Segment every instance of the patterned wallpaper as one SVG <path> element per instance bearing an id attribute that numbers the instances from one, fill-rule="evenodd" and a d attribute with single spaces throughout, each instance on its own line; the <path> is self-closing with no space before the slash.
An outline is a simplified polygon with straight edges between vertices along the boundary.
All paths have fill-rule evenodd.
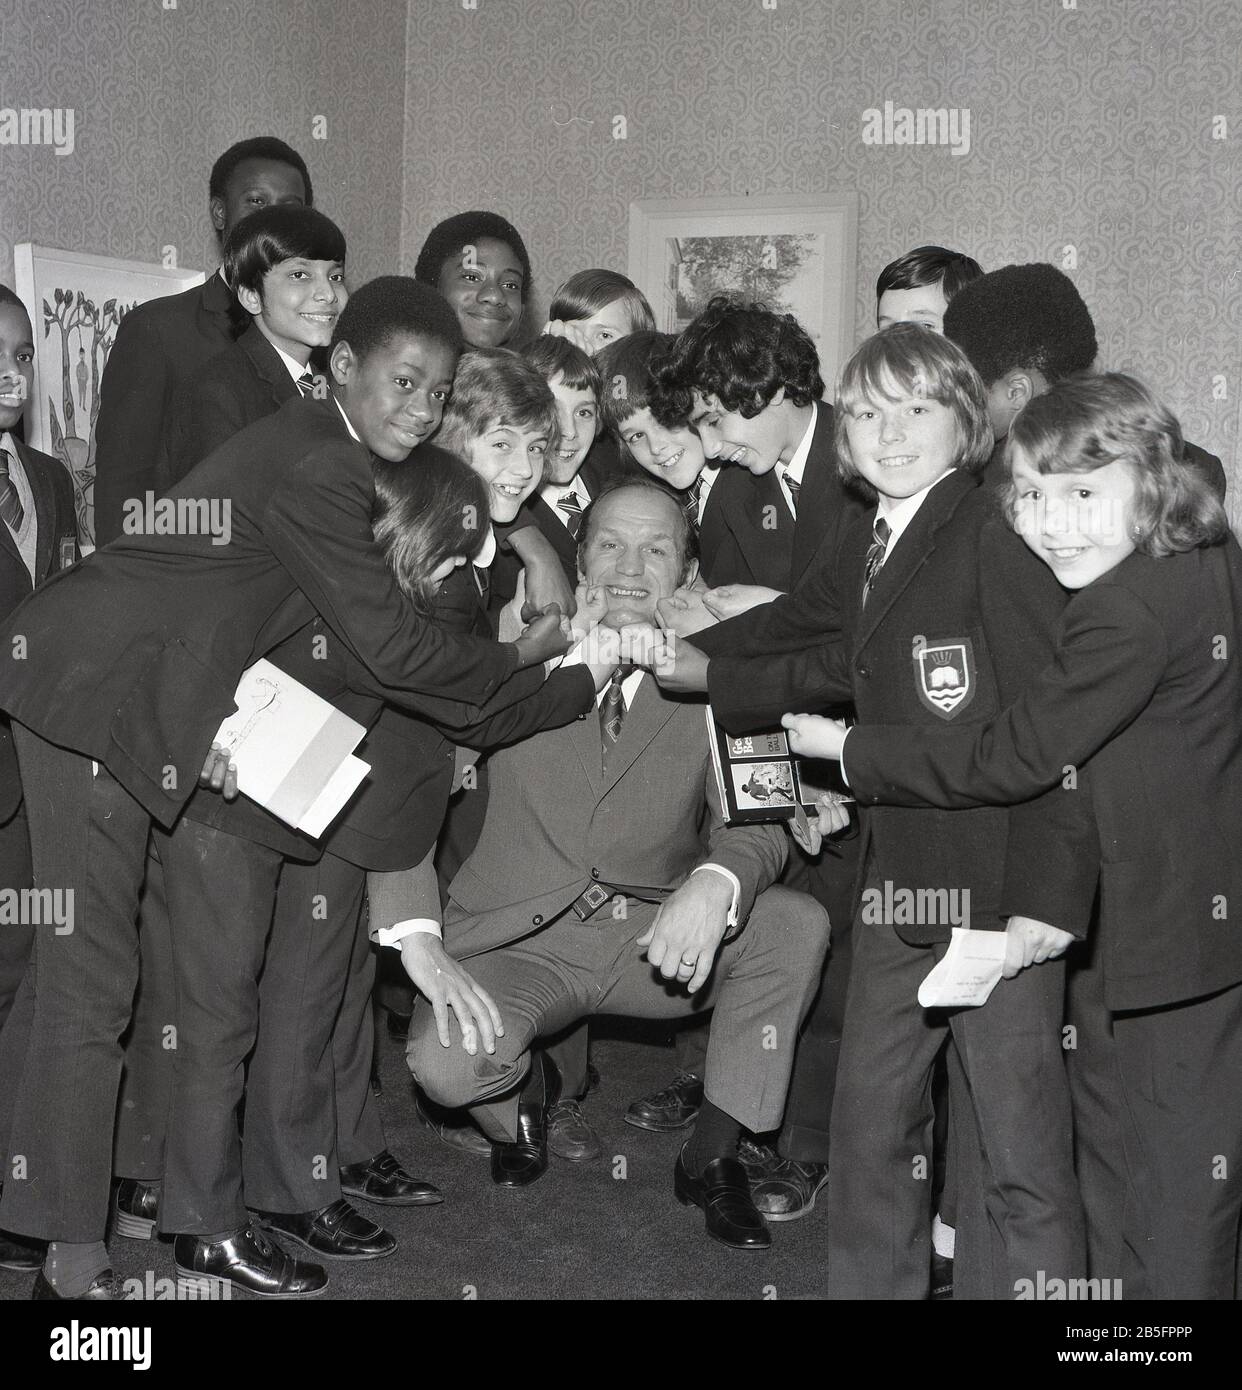
<path id="1" fill-rule="evenodd" d="M 439 217 L 470 206 L 495 206 L 524 230 L 536 269 L 536 314 L 564 275 L 588 265 L 626 266 L 628 205 L 632 198 L 852 190 L 860 195 L 857 334 L 871 325 L 873 276 L 890 257 L 924 240 L 962 246 L 991 268 L 1012 261 L 1065 258 L 1097 320 L 1104 363 L 1144 374 L 1181 414 L 1189 435 L 1223 457 L 1234 484 L 1234 522 L 1242 518 L 1238 425 L 1242 390 L 1242 224 L 1239 220 L 1242 6 L 1232 0 L 789 0 L 281 0 L 0 0 L 0 108 L 75 108 L 74 153 L 0 144 L 0 279 L 12 284 L 11 244 L 22 239 L 150 261 L 172 243 L 182 264 L 207 265 L 215 258 L 204 189 L 211 160 L 235 138 L 275 132 L 304 151 L 323 209 L 343 223 L 351 244 L 351 282 L 413 262 L 424 234 Z M 940 147 L 863 144 L 862 112 L 885 104 L 970 111 L 970 153 Z M 327 140 L 313 139 L 312 121 L 326 116 Z M 615 116 L 626 116 L 626 139 L 613 139 Z"/>
<path id="2" fill-rule="evenodd" d="M 340 222 L 349 240 L 352 284 L 394 267 L 399 246 L 405 9 L 403 0 L 352 0 L 342 5 L 308 0 L 0 0 L 0 106 L 74 109 L 74 151 L 61 157 L 45 146 L 0 145 L 0 280 L 13 284 L 12 245 L 21 240 L 145 261 L 158 261 L 163 246 L 176 245 L 178 264 L 206 268 L 219 260 L 207 212 L 207 181 L 212 162 L 230 143 L 254 134 L 275 134 L 295 146 L 308 162 L 320 207 Z M 314 117 L 323 116 L 326 139 L 314 139 Z"/>
<path id="3" fill-rule="evenodd" d="M 1242 228 L 1239 220 L 1242 9 L 1234 0 L 787 0 L 476 0 L 410 0 L 402 264 L 410 270 L 425 233 L 439 217 L 467 207 L 490 206 L 512 218 L 529 242 L 541 303 L 567 273 L 593 264 L 626 269 L 628 204 L 633 198 L 856 190 L 860 199 L 857 330 L 863 336 L 872 324 L 874 275 L 895 254 L 925 241 L 959 246 L 991 269 L 1014 261 L 1074 259 L 1071 273 L 1096 318 L 1104 364 L 1143 374 L 1180 414 L 1189 437 L 1221 455 L 1230 474 L 1235 525 L 1242 517 L 1239 415 L 1242 387 Z M 863 144 L 862 112 L 892 105 L 970 110 L 970 153 L 956 156 L 946 147 Z M 626 116 L 626 139 L 613 139 L 613 117 Z"/>

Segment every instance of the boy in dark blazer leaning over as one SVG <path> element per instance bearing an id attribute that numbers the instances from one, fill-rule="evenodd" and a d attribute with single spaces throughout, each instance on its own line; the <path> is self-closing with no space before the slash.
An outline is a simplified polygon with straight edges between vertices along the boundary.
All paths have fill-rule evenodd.
<path id="1" fill-rule="evenodd" d="M 95 545 L 103 546 L 121 536 L 125 502 L 167 489 L 165 439 L 170 407 L 178 387 L 236 337 L 230 311 L 234 298 L 220 270 L 198 287 L 138 306 L 123 317 L 101 381 L 100 410 L 96 424 Z M 209 180 L 210 218 L 221 246 L 235 223 L 262 207 L 285 203 L 312 205 L 312 184 L 304 160 L 287 143 L 271 137 L 259 137 L 234 144 L 214 163 Z"/>
<path id="2" fill-rule="evenodd" d="M 34 336 L 25 307 L 13 291 L 0 284 L 0 521 L 0 615 L 6 616 L 44 580 L 75 562 L 77 555 L 73 491 L 68 472 L 59 461 L 26 445 L 10 433 L 19 423 L 33 384 Z M 21 785 L 9 720 L 0 718 L 0 888 L 18 891 L 32 887 L 29 838 Z M 34 925 L 24 921 L 0 929 L 0 1038 L 15 1044 L 19 1029 L 3 1034 L 4 1024 L 13 1010 L 34 942 Z M 43 1248 L 0 1232 L 0 1269 L 34 1269 L 42 1262 Z M 0 1040 L 0 1132 L 6 1133 L 10 1099 L 20 1059 Z"/>
<path id="3" fill-rule="evenodd" d="M 657 418 L 686 420 L 699 434 L 707 460 L 721 464 L 700 522 L 701 566 L 710 590 L 705 602 L 722 619 L 759 607 L 796 588 L 816 555 L 833 556 L 848 525 L 865 510 L 861 501 L 843 485 L 837 469 L 832 405 L 821 399 L 824 387 L 813 342 L 793 317 L 721 297 L 713 299 L 654 368 L 653 409 Z M 806 1018 L 798 1044 L 790 1093 L 778 1146 L 747 1144 L 742 1151 L 759 1211 L 776 1221 L 796 1219 L 810 1211 L 827 1176 L 829 1121 L 850 961 L 850 928 L 858 836 L 854 827 L 826 841 L 816 858 L 793 846 L 781 883 L 812 894 L 828 912 L 834 929 L 822 986 Z M 678 1120 L 697 1100 L 706 1031 L 684 1028 L 678 1039 L 679 1076 L 665 1090 L 634 1102 L 626 1118 L 643 1127 L 660 1127 L 665 1113 Z"/>
<path id="4" fill-rule="evenodd" d="M 36 883 L 72 890 L 77 913 L 72 933 L 36 937 L 38 994 L 26 1068 L 16 1098 L 11 1151 L 24 1155 L 26 1180 L 6 1186 L 0 1221 L 52 1241 L 38 1296 L 110 1298 L 113 1290 L 103 1243 L 120 1053 L 137 971 L 134 917 L 151 823 L 171 831 L 192 793 L 221 721 L 231 713 L 241 670 L 319 614 L 397 701 L 460 727 L 505 685 L 515 701 L 539 688 L 543 670 L 510 676 L 565 648 L 557 617 L 538 620 L 515 645 L 448 637 L 418 618 L 404 600 L 372 538 L 372 454 L 398 462 L 429 432 L 423 387 L 448 392 L 461 340 L 455 320 L 438 296 L 401 277 L 381 277 L 355 296 L 339 323 L 330 359 L 334 390 L 328 401 L 297 401 L 231 439 L 171 494 L 188 516 L 178 534 L 133 536 L 97 554 L 26 603 L 12 622 L 10 650 L 23 652 L 0 671 L 0 705 L 13 717 L 24 774 L 42 790 L 31 831 Z M 245 1228 L 189 1237 L 194 1248 L 175 1252 L 195 1274 L 214 1275 L 243 1264 L 279 1286 L 288 1258 Z M 254 861 L 245 878 L 256 930 L 267 930 L 260 899 L 270 870 Z M 228 515 L 227 536 L 189 523 L 212 506 Z"/>

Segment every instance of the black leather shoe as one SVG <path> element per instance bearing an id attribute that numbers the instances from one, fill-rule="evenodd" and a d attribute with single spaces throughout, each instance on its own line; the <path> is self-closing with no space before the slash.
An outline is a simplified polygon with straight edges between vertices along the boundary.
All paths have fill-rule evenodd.
<path id="1" fill-rule="evenodd" d="M 252 1216 L 264 1229 L 289 1238 L 315 1254 L 332 1259 L 361 1261 L 385 1257 L 397 1249 L 396 1239 L 387 1230 L 366 1218 L 342 1198 L 317 1211 L 292 1214 L 255 1211 Z"/>
<path id="2" fill-rule="evenodd" d="M 46 1244 L 11 1233 L 0 1232 L 0 1268 L 20 1272 L 27 1272 L 41 1269 L 46 1255 Z"/>
<path id="3" fill-rule="evenodd" d="M 121 1178 L 116 1186 L 113 1204 L 115 1233 L 131 1239 L 148 1240 L 153 1238 L 158 1217 L 159 1187 L 137 1179 Z"/>
<path id="4" fill-rule="evenodd" d="M 691 1073 L 679 1072 L 669 1084 L 661 1090 L 637 1100 L 630 1105 L 623 1118 L 630 1125 L 654 1132 L 668 1132 L 684 1128 L 693 1122 L 703 1102 L 703 1079 Z"/>
<path id="5" fill-rule="evenodd" d="M 468 1112 L 448 1109 L 435 1104 L 418 1091 L 415 1103 L 415 1114 L 419 1121 L 434 1133 L 440 1141 L 460 1151 L 483 1157 L 490 1157 L 493 1145 L 468 1116 Z"/>
<path id="6" fill-rule="evenodd" d="M 562 1100 L 551 1106 L 547 1112 L 548 1146 L 557 1156 L 572 1162 L 580 1162 L 597 1158 L 601 1152 L 601 1145 L 597 1132 L 582 1112 L 581 1103 L 575 1100 Z"/>
<path id="7" fill-rule="evenodd" d="M 442 1193 L 431 1183 L 416 1178 L 406 1171 L 391 1152 L 385 1149 L 367 1162 L 342 1167 L 339 1174 L 342 1192 L 350 1196 L 376 1204 L 401 1206 L 438 1204 L 443 1201 Z"/>
<path id="8" fill-rule="evenodd" d="M 47 1279 L 41 1269 L 32 1288 L 31 1301 L 127 1301 L 129 1293 L 124 1288 L 123 1283 L 109 1268 L 97 1276 L 84 1293 L 70 1297 L 62 1296 Z"/>
<path id="9" fill-rule="evenodd" d="M 745 1171 L 737 1159 L 721 1158 L 708 1163 L 699 1177 L 692 1175 L 686 1166 L 684 1147 L 675 1164 L 674 1194 L 682 1204 L 698 1206 L 704 1212 L 707 1232 L 714 1239 L 734 1249 L 757 1250 L 770 1248 L 770 1235 L 763 1218 L 757 1211 L 751 1198 Z"/>
<path id="10" fill-rule="evenodd" d="M 492 1143 L 491 1174 L 494 1185 L 509 1188 L 518 1188 L 531 1185 L 543 1175 L 548 1166 L 547 1120 L 548 1108 L 556 1102 L 559 1092 L 559 1074 L 544 1052 L 536 1052 L 532 1058 L 530 1075 L 523 1088 L 518 1110 L 516 1142 Z"/>
<path id="11" fill-rule="evenodd" d="M 234 1287 L 266 1297 L 294 1298 L 314 1296 L 328 1288 L 328 1276 L 322 1266 L 297 1260 L 268 1239 L 263 1232 L 248 1224 L 224 1240 L 214 1241 L 193 1235 L 179 1235 L 173 1244 L 179 1292 L 188 1297 L 201 1297 L 203 1286 L 216 1281 L 231 1283 Z"/>

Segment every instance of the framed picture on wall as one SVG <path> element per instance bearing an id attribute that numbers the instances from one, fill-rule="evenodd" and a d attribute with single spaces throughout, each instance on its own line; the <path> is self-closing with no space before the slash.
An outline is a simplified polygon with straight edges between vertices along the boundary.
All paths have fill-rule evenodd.
<path id="1" fill-rule="evenodd" d="M 204 282 L 206 272 L 165 267 L 20 243 L 14 246 L 16 291 L 28 310 L 35 333 L 34 385 L 25 420 L 27 440 L 31 445 L 61 460 L 73 478 L 80 541 L 85 547 L 93 544 L 93 493 L 96 422 L 99 410 L 101 377 L 121 319 L 138 304 L 184 290 Z"/>
<path id="2" fill-rule="evenodd" d="M 811 194 L 639 200 L 630 204 L 629 276 L 650 299 L 660 331 L 678 334 L 715 293 L 730 292 L 794 315 L 814 339 L 821 358 L 821 372 L 831 395 L 837 374 L 855 345 L 857 194 Z"/>

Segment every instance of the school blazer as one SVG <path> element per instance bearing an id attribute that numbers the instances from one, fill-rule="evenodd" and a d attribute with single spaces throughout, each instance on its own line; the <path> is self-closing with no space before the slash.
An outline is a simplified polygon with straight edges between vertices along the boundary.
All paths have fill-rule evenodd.
<path id="1" fill-rule="evenodd" d="M 35 576 L 33 581 L 8 527 L 0 523 L 0 616 L 7 617 L 40 585 L 51 576 L 73 565 L 78 558 L 75 502 L 72 484 L 66 468 L 56 459 L 13 438 L 13 444 L 31 491 L 36 515 L 36 547 Z M 0 825 L 10 820 L 21 803 L 22 792 L 9 721 L 0 715 Z"/>
<path id="2" fill-rule="evenodd" d="M 1242 707 L 1242 552 L 1232 536 L 1220 545 L 1158 559 L 1136 554 L 1071 597 L 1062 617 L 1055 659 L 1028 681 L 1015 702 L 986 723 L 926 731 L 879 725 L 853 730 L 846 742 L 845 765 L 860 800 L 950 807 L 1031 797 L 1085 765 L 1087 791 L 1098 827 L 1101 862 L 1100 935 L 1106 1002 L 1114 1010 L 1156 1007 L 1211 993 L 1242 981 L 1242 935 L 1237 904 L 1242 903 Z"/>
<path id="3" fill-rule="evenodd" d="M 193 378 L 203 365 L 235 340 L 229 312 L 233 296 L 218 274 L 213 274 L 200 286 L 137 306 L 122 318 L 101 382 L 100 410 L 96 423 L 94 504 L 96 545 L 104 546 L 121 535 L 126 499 L 141 498 L 148 489 L 160 490 L 169 410 L 179 385 Z"/>
<path id="4" fill-rule="evenodd" d="M 786 711 L 818 713 L 838 704 L 854 703 L 859 725 L 909 723 L 924 731 L 987 723 L 1044 666 L 1065 597 L 1048 570 L 1003 522 L 991 493 L 969 475 L 954 471 L 934 486 L 881 569 L 864 610 L 860 596 L 873 519 L 868 514 L 847 531 L 835 561 L 818 566 L 794 593 L 692 639 L 710 654 L 709 691 L 716 717 L 733 733 L 771 725 Z M 970 888 L 972 926 L 999 929 L 1010 914 L 1028 915 L 1083 937 L 1089 924 L 1096 880 L 1095 830 L 1086 800 L 1059 787 L 1027 805 L 954 811 L 876 805 L 863 816 L 864 859 L 869 848 L 879 878 L 906 890 Z M 898 925 L 902 938 L 916 945 L 949 938 L 947 925 Z"/>
<path id="5" fill-rule="evenodd" d="M 162 492 L 176 484 L 197 464 L 244 427 L 273 413 L 301 393 L 275 348 L 253 323 L 236 342 L 221 351 L 179 387 L 170 408 L 165 435 L 165 450 L 156 490 Z"/>
<path id="6" fill-rule="evenodd" d="M 560 915 L 594 882 L 632 889 L 637 896 L 661 899 L 681 885 L 697 865 L 711 860 L 733 871 L 740 883 L 739 919 L 744 925 L 758 893 L 776 881 L 785 860 L 785 836 L 777 826 L 724 826 L 709 756 L 702 703 L 668 697 L 649 676 L 639 685 L 605 776 L 601 770 L 600 728 L 594 710 L 569 725 L 540 734 L 494 754 L 490 760 L 490 792 L 485 822 L 476 848 L 452 880 L 450 895 L 467 920 L 450 922 L 445 945 L 458 959 L 478 954 L 531 934 Z"/>
<path id="7" fill-rule="evenodd" d="M 127 536 L 53 580 L 16 610 L 5 638 L 24 635 L 28 659 L 5 663 L 0 675 L 0 707 L 49 741 L 101 761 L 161 825 L 170 826 L 190 795 L 217 727 L 235 709 L 233 694 L 241 671 L 319 614 L 395 703 L 429 713 L 455 728 L 471 722 L 517 667 L 515 648 L 445 633 L 419 618 L 400 593 L 370 532 L 374 492 L 369 452 L 350 437 L 335 401 L 292 400 L 278 412 L 242 431 L 191 472 L 169 495 L 202 514 L 214 502 L 220 519 L 228 503 L 231 534 L 226 546 L 184 524 L 182 534 Z M 530 689 L 519 680 L 500 698 L 509 704 Z"/>
<path id="8" fill-rule="evenodd" d="M 724 465 L 709 493 L 700 528 L 701 567 L 706 581 L 712 587 L 729 584 L 761 585 L 789 593 L 804 576 L 820 549 L 833 553 L 848 526 L 866 510 L 866 504 L 845 486 L 839 475 L 834 440 L 833 407 L 821 400 L 803 476 L 796 521 L 791 515 L 775 468 L 759 478 L 739 467 Z"/>

